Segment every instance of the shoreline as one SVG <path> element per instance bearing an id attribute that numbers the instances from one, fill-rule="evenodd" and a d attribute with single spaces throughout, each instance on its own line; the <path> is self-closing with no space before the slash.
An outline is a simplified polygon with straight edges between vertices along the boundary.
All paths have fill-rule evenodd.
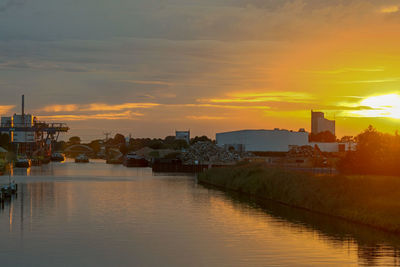
<path id="1" fill-rule="evenodd" d="M 250 187 L 242 187 L 245 184 L 254 184 L 254 173 L 256 170 L 260 171 L 260 164 L 250 164 L 248 165 L 238 165 L 233 168 L 229 169 L 222 168 L 218 169 L 212 169 L 198 175 L 198 183 L 215 188 L 222 191 L 228 191 L 237 193 L 255 199 L 258 204 L 263 205 L 263 201 L 271 201 L 278 204 L 342 220 L 352 223 L 370 227 L 382 231 L 395 234 L 400 235 L 400 218 L 395 215 L 399 213 L 398 205 L 400 207 L 400 194 L 397 198 L 398 202 L 386 206 L 383 212 L 377 212 L 368 202 L 364 205 L 360 205 L 360 201 L 349 206 L 341 207 L 341 202 L 347 202 L 343 199 L 329 199 L 329 196 L 317 198 L 302 203 L 301 197 L 294 197 L 287 195 L 283 195 L 278 192 L 274 194 L 261 194 L 261 192 L 266 193 L 264 186 L 266 184 L 259 184 L 251 191 L 247 189 Z M 340 175 L 334 176 L 317 176 L 307 173 L 302 173 L 278 169 L 272 169 L 262 166 L 262 173 L 273 175 L 280 174 L 291 175 L 293 179 L 326 179 L 331 180 L 336 178 L 343 179 L 353 179 L 355 178 Z M 396 180 L 396 189 L 400 183 L 400 177 L 388 177 Z M 365 177 L 367 184 L 377 177 Z M 351 195 L 351 188 L 341 187 L 346 192 Z M 307 191 L 311 188 L 303 188 L 298 191 Z M 327 200 L 327 205 L 318 205 Z M 248 172 L 246 175 L 241 174 L 244 170 Z M 323 190 L 330 190 L 333 188 L 325 188 Z M 360 175 L 359 180 L 364 179 Z M 224 176 L 228 172 L 228 177 Z M 280 186 L 278 182 L 275 186 Z M 269 189 L 275 191 L 273 187 Z M 388 223 L 387 219 L 392 219 Z M 265 179 L 271 178 L 267 176 Z M 314 186 L 312 189 L 318 188 Z M 222 178 L 217 175 L 222 175 Z M 294 186 L 289 184 L 289 187 Z M 244 184 L 243 180 L 246 180 Z M 373 190 L 373 187 L 369 189 Z"/>

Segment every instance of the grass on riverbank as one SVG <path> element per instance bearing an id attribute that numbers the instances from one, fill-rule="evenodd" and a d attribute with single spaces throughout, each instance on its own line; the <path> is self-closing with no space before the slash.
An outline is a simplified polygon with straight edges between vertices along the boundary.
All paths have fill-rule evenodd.
<path id="1" fill-rule="evenodd" d="M 315 176 L 311 174 L 268 168 L 260 164 L 244 164 L 226 168 L 215 168 L 199 175 L 199 181 L 226 189 L 248 194 L 263 199 L 269 199 L 290 205 L 344 218 L 353 221 L 377 227 L 389 231 L 400 233 L 400 177 L 378 176 Z"/>
<path id="2" fill-rule="evenodd" d="M 5 172 L 7 163 L 5 160 L 1 159 L 0 160 L 0 172 Z"/>

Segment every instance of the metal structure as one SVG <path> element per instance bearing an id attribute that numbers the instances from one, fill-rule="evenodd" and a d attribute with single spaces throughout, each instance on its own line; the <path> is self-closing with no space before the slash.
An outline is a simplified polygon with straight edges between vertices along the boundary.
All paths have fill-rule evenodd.
<path id="1" fill-rule="evenodd" d="M 20 115 L 15 114 L 11 117 L 2 117 L 0 128 L 0 133 L 7 133 L 10 137 L 11 142 L 17 145 L 17 152 L 21 154 L 26 154 L 30 156 L 40 153 L 43 154 L 51 154 L 52 145 L 58 140 L 60 133 L 68 132 L 69 128 L 65 123 L 48 123 L 39 121 L 38 119 L 30 114 L 25 114 L 24 99 L 24 94 L 22 97 L 22 114 Z"/>

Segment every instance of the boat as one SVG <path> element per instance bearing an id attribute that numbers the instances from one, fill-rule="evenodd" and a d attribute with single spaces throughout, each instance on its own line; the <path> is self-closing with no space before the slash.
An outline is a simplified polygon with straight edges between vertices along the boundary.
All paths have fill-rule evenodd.
<path id="1" fill-rule="evenodd" d="M 124 166 L 129 167 L 147 167 L 149 166 L 149 162 L 143 157 L 140 156 L 133 152 L 130 152 L 124 156 L 123 163 Z"/>
<path id="2" fill-rule="evenodd" d="M 30 159 L 29 159 L 25 156 L 20 156 L 15 160 L 14 165 L 16 167 L 23 168 L 27 168 L 31 167 L 32 163 Z"/>
<path id="3" fill-rule="evenodd" d="M 75 162 L 78 163 L 87 163 L 89 162 L 89 158 L 84 154 L 82 154 L 78 155 L 75 159 Z"/>
<path id="4" fill-rule="evenodd" d="M 60 162 L 65 161 L 65 155 L 59 152 L 54 152 L 51 156 L 51 161 Z"/>

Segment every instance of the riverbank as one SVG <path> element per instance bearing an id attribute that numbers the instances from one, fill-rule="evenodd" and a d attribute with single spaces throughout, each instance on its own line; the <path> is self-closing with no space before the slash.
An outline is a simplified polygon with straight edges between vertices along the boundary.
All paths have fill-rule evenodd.
<path id="1" fill-rule="evenodd" d="M 273 200 L 288 205 L 313 211 L 337 217 L 371 226 L 392 232 L 400 233 L 400 177 L 380 176 L 315 176 L 311 174 L 268 168 L 261 164 L 242 164 L 228 168 L 212 169 L 198 175 L 199 182 L 215 186 L 227 190 L 231 190 L 242 193 L 261 199 Z"/>

